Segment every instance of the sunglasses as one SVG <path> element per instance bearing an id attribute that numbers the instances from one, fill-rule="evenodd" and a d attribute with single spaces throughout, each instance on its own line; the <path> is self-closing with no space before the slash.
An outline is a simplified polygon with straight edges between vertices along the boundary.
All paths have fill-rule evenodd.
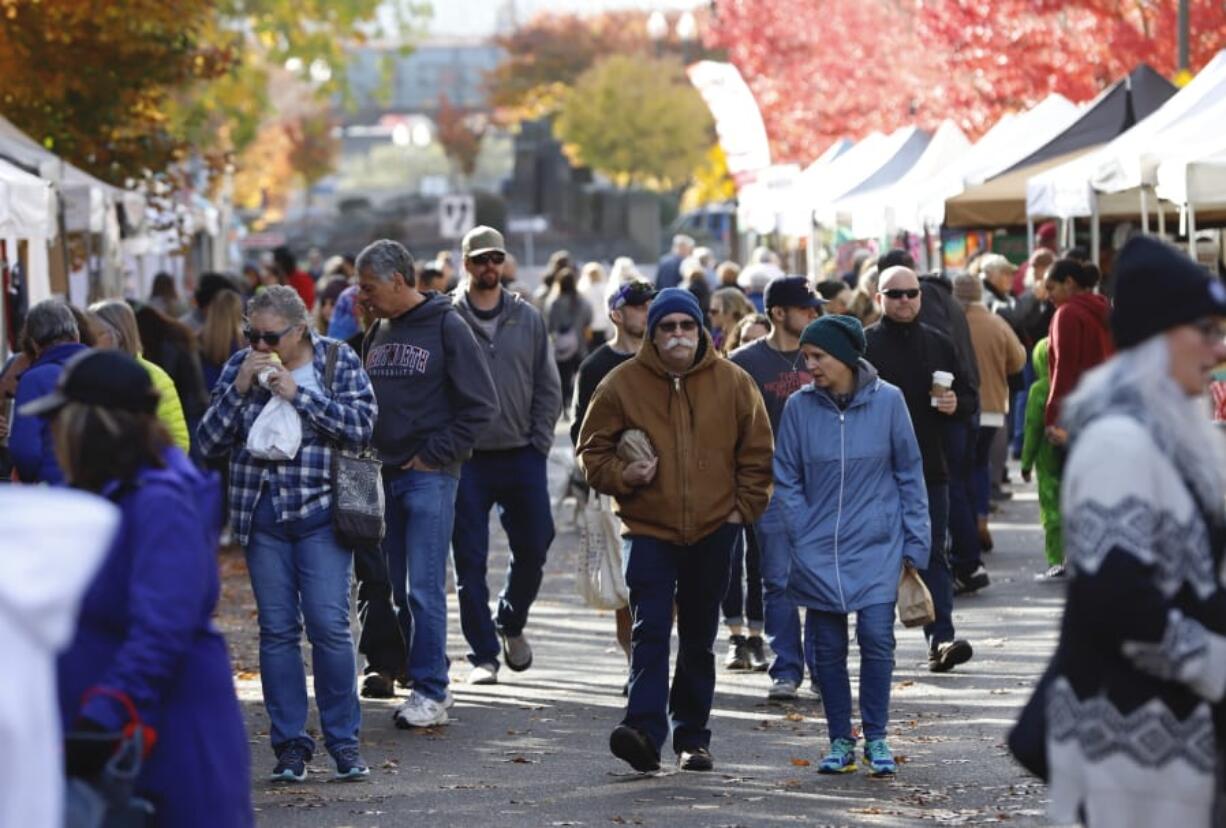
<path id="1" fill-rule="evenodd" d="M 695 320 L 689 319 L 677 321 L 666 321 L 658 323 L 657 328 L 666 333 L 671 333 L 679 331 L 692 332 L 697 329 L 698 324 Z"/>
<path id="2" fill-rule="evenodd" d="M 504 253 L 500 252 L 489 252 L 469 257 L 469 261 L 478 266 L 483 266 L 490 263 L 497 265 L 503 264 L 506 257 Z"/>
<path id="3" fill-rule="evenodd" d="M 244 331 L 244 335 L 250 344 L 254 346 L 259 344 L 262 338 L 271 348 L 277 346 L 281 338 L 285 336 L 293 330 L 296 325 L 291 325 L 278 332 L 260 332 L 248 326 Z"/>
<path id="4" fill-rule="evenodd" d="M 888 298 L 894 300 L 905 298 L 912 299 L 919 297 L 921 291 L 917 288 L 912 289 L 889 289 L 882 291 L 882 294 Z"/>

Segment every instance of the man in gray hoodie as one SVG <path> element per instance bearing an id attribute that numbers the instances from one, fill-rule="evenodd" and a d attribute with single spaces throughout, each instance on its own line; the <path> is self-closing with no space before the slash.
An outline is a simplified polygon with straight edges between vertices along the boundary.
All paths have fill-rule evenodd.
<path id="1" fill-rule="evenodd" d="M 482 225 L 471 230 L 462 241 L 463 264 L 468 276 L 453 303 L 475 335 L 497 389 L 500 416 L 478 437 L 472 457 L 464 465 L 460 479 L 452 544 L 462 629 L 470 648 L 468 658 L 474 667 L 468 681 L 478 684 L 496 684 L 499 666 L 499 637 L 503 656 L 509 668 L 519 672 L 532 666 L 532 651 L 523 633 L 530 608 L 540 588 L 545 558 L 555 534 L 547 481 L 547 459 L 562 406 L 560 381 L 543 318 L 531 304 L 501 286 L 501 275 L 507 256 L 501 232 Z M 496 503 L 512 554 L 505 587 L 500 594 L 496 619 L 491 617 L 486 579 L 489 548 L 489 511 Z"/>
<path id="2" fill-rule="evenodd" d="M 377 320 L 363 342 L 363 359 L 380 407 L 372 441 L 384 465 L 387 532 L 383 544 L 400 621 L 408 651 L 407 675 L 414 685 L 408 700 L 396 711 L 395 720 L 399 727 L 423 727 L 446 724 L 450 700 L 446 646 L 446 557 L 453 526 L 460 469 L 478 437 L 498 413 L 497 394 L 476 340 L 446 296 L 419 290 L 410 252 L 397 242 L 384 239 L 371 244 L 357 257 L 360 301 Z"/>

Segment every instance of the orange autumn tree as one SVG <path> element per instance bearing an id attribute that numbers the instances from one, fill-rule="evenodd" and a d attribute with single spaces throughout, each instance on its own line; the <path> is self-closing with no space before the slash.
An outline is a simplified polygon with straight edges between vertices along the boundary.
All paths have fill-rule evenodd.
<path id="1" fill-rule="evenodd" d="M 1084 102 L 1143 61 L 1170 77 L 1175 71 L 1177 0 L 990 0 L 856 0 L 717 0 L 706 34 L 709 46 L 724 47 L 758 98 L 777 160 L 808 163 L 834 140 L 914 124 L 930 128 L 949 117 L 974 139 L 983 133 L 1003 114 L 1032 106 L 1053 91 Z M 1192 69 L 1200 68 L 1226 41 L 1226 7 L 1218 0 L 1191 0 Z"/>

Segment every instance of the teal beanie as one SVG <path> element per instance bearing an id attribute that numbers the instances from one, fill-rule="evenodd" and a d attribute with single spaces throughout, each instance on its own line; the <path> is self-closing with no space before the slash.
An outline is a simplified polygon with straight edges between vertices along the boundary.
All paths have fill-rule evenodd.
<path id="1" fill-rule="evenodd" d="M 867 347 L 862 325 L 856 317 L 844 315 L 827 315 L 819 318 L 807 325 L 800 338 L 800 344 L 809 344 L 819 348 L 855 370 Z"/>

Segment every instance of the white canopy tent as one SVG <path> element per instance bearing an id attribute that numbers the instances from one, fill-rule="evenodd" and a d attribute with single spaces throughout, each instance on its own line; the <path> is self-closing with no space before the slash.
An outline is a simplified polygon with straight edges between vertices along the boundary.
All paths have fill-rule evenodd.
<path id="1" fill-rule="evenodd" d="M 869 179 L 897 156 L 904 147 L 919 136 L 920 131 L 914 126 L 901 128 L 887 136 L 875 132 L 861 140 L 826 168 L 824 173 L 817 180 L 810 183 L 806 199 L 813 216 L 818 223 L 827 226 L 834 226 L 837 221 L 837 216 L 831 207 L 836 201 Z"/>
<path id="2" fill-rule="evenodd" d="M 15 165 L 0 159 L 0 238 L 38 238 L 51 239 L 56 235 L 56 201 L 53 189 L 48 182 L 23 170 Z"/>
<path id="3" fill-rule="evenodd" d="M 957 160 L 917 186 L 921 198 L 913 228 L 918 230 L 925 226 L 939 226 L 945 222 L 945 201 L 958 195 L 968 187 L 978 185 L 1002 172 L 1030 155 L 1068 127 L 1081 114 L 1081 108 L 1061 95 L 1053 93 L 1030 110 L 1005 115 Z"/>

